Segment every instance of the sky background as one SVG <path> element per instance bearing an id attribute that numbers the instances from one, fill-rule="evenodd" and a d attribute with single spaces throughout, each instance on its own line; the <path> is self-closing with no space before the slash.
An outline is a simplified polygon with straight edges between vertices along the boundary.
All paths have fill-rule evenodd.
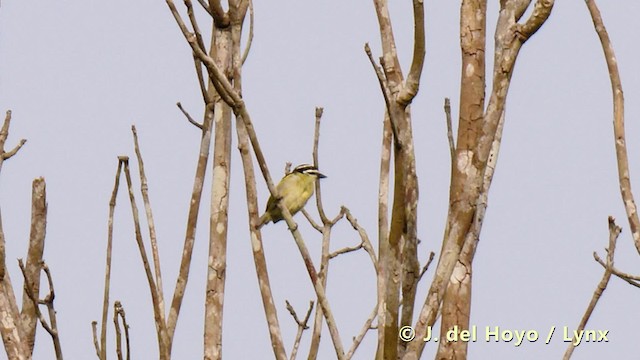
<path id="1" fill-rule="evenodd" d="M 49 210 L 45 256 L 54 276 L 59 327 L 65 359 L 90 359 L 94 354 L 90 323 L 101 316 L 108 206 L 119 154 L 134 157 L 130 126 L 137 125 L 159 240 L 166 298 L 172 295 L 181 252 L 200 136 L 174 105 L 180 100 L 196 119 L 202 118 L 202 105 L 189 49 L 163 0 L 124 1 L 64 0 L 53 2 L 3 0 L 0 9 L 0 111 L 13 110 L 9 149 L 23 137 L 29 141 L 18 154 L 4 165 L 0 179 L 0 201 L 9 269 L 15 288 L 22 286 L 16 258 L 25 257 L 29 230 L 31 180 L 42 175 L 46 178 Z M 602 50 L 583 1 L 558 1 L 548 22 L 521 50 L 509 95 L 502 147 L 475 262 L 471 325 L 516 330 L 537 330 L 543 339 L 551 326 L 575 328 L 604 270 L 591 258 L 594 250 L 604 257 L 608 240 L 607 215 L 612 215 L 623 228 L 616 254 L 616 267 L 631 273 L 640 273 L 640 262 L 632 242 L 618 188 L 612 124 L 611 90 Z M 315 106 L 325 107 L 320 140 L 320 169 L 329 177 L 323 181 L 323 201 L 328 215 L 334 216 L 344 204 L 376 240 L 376 205 L 383 103 L 376 78 L 362 49 L 368 41 L 376 58 L 381 52 L 373 2 L 363 0 L 319 2 L 293 0 L 255 3 L 255 39 L 243 72 L 243 94 L 274 178 L 281 174 L 286 162 L 310 162 Z M 421 262 L 440 247 L 447 211 L 450 162 L 442 103 L 449 96 L 456 120 L 460 79 L 459 2 L 426 1 L 427 55 L 420 90 L 412 105 L 413 122 L 420 189 L 419 228 Z M 269 359 L 272 355 L 250 248 L 242 171 L 234 137 L 223 353 L 229 359 Z M 158 358 L 150 296 L 135 241 L 128 200 L 122 187 L 116 210 L 111 300 L 122 300 L 129 321 L 134 359 Z M 640 78 L 636 65 L 639 2 L 599 2 L 616 53 L 626 98 L 626 125 L 632 184 L 640 192 L 640 137 L 639 114 Z M 315 296 L 298 251 L 283 223 L 264 227 L 263 235 L 272 286 L 288 353 L 297 330 L 283 303 L 288 298 L 300 315 Z M 332 260 L 327 292 L 346 347 L 358 332 L 375 303 L 375 275 L 368 256 L 360 251 Z M 577 359 L 625 358 L 636 352 L 638 312 L 629 310 L 638 304 L 638 290 L 613 277 L 587 328 L 609 331 L 609 343 L 582 344 L 573 355 Z M 174 359 L 201 359 L 210 185 L 206 181 L 191 275 L 172 350 Z M 542 340 L 517 347 L 512 343 L 478 341 L 469 345 L 470 358 L 526 359 L 561 358 L 566 346 L 558 330 L 548 346 Z M 410 2 L 393 1 L 391 11 L 398 50 L 405 74 L 412 55 L 412 13 Z M 357 234 L 344 222 L 336 227 L 333 249 L 358 244 Z M 487 68 L 491 69 L 497 2 L 491 1 L 488 13 Z M 35 359 L 51 359 L 54 353 L 47 334 L 39 328 Z M 375 331 L 369 333 L 354 358 L 370 360 L 375 352 Z M 318 259 L 320 236 L 301 224 L 308 247 Z M 329 335 L 325 331 L 320 358 L 334 358 Z M 433 274 L 433 267 L 421 282 L 419 299 L 423 299 Z M 264 182 L 258 182 L 261 209 L 269 196 Z M 306 356 L 310 333 L 305 333 L 299 356 Z M 424 358 L 432 358 L 436 347 L 429 343 Z M 115 358 L 111 326 L 109 356 Z"/>

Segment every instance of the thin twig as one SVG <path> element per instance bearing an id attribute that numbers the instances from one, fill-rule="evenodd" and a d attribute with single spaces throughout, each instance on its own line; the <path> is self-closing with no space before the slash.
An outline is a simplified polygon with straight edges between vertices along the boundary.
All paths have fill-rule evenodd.
<path id="1" fill-rule="evenodd" d="M 96 352 L 96 356 L 101 360 L 103 359 L 102 354 L 101 347 L 98 340 L 97 329 L 97 321 L 92 321 L 91 323 L 94 346 Z"/>
<path id="2" fill-rule="evenodd" d="M 184 3 L 187 9 L 187 14 L 193 29 L 198 46 L 204 51 L 206 48 L 201 32 L 199 28 L 191 0 L 184 0 Z"/>
<path id="3" fill-rule="evenodd" d="M 213 17 L 214 16 L 209 6 L 205 1 L 206 0 L 197 0 L 198 2 L 201 6 L 209 15 Z"/>
<path id="4" fill-rule="evenodd" d="M 323 111 L 323 107 L 315 107 L 315 120 L 314 133 L 312 153 L 313 163 L 314 166 L 319 169 L 319 158 L 318 154 L 319 146 L 320 128 Z M 316 201 L 317 207 L 322 223 L 326 225 L 329 221 L 325 213 L 322 202 L 321 190 L 320 181 L 315 181 Z"/>
<path id="5" fill-rule="evenodd" d="M 183 107 L 181 103 L 182 102 L 177 102 L 176 104 L 183 114 L 191 124 L 202 130 L 202 124 L 201 124 L 194 120 L 191 116 Z"/>
<path id="6" fill-rule="evenodd" d="M 114 304 L 114 317 L 113 319 L 116 332 L 116 351 L 119 360 L 123 360 L 122 353 L 122 345 L 120 325 L 119 319 L 123 320 L 122 321 L 122 326 L 124 330 L 125 334 L 125 340 L 126 360 L 130 360 L 130 345 L 129 330 L 129 326 L 126 320 L 126 317 L 124 309 L 120 301 L 116 301 Z"/>
<path id="7" fill-rule="evenodd" d="M 248 57 L 251 47 L 254 35 L 254 12 L 253 1 L 249 0 L 249 16 L 250 14 L 249 22 L 250 20 L 249 27 L 249 31 L 248 36 L 247 43 L 245 46 L 244 52 L 243 52 L 241 61 L 243 65 Z"/>
<path id="8" fill-rule="evenodd" d="M 375 61 L 372 54 L 369 44 L 365 42 L 365 52 L 375 72 L 378 79 L 380 88 L 386 105 L 387 114 L 391 120 L 392 107 L 391 92 L 389 88 L 388 82 L 382 70 Z M 398 142 L 397 130 L 394 121 L 391 121 L 391 130 L 394 136 L 393 137 L 394 141 Z"/>
<path id="9" fill-rule="evenodd" d="M 56 355 L 56 360 L 62 360 L 62 352 L 59 333 L 57 323 L 56 311 L 54 307 L 55 292 L 51 273 L 49 268 L 44 261 L 41 264 L 42 269 L 46 275 L 49 291 L 47 295 L 43 298 L 42 302 L 46 305 L 52 330 L 58 335 L 53 339 L 54 344 L 54 348 Z"/>
<path id="10" fill-rule="evenodd" d="M 26 142 L 26 139 L 21 139 L 19 143 L 13 149 L 8 152 L 5 152 L 4 146 L 8 137 L 10 124 L 12 117 L 12 111 L 7 109 L 4 122 L 2 127 L 0 131 L 0 151 L 2 160 L 6 160 L 10 158 L 15 155 Z"/>
<path id="11" fill-rule="evenodd" d="M 21 139 L 17 145 L 11 150 L 2 154 L 3 161 L 4 160 L 6 160 L 10 158 L 16 154 L 22 147 L 27 141 L 26 139 Z"/>
<path id="12" fill-rule="evenodd" d="M 107 321 L 109 301 L 111 274 L 112 244 L 113 242 L 113 225 L 116 202 L 122 169 L 125 157 L 118 157 L 118 165 L 115 178 L 114 185 L 109 203 L 108 228 L 106 254 L 105 275 L 103 295 L 102 313 L 100 339 L 99 345 L 96 337 L 95 344 L 99 360 L 107 360 L 107 354 L 106 338 L 107 334 Z M 95 333 L 97 324 L 95 321 L 92 324 Z"/>
<path id="13" fill-rule="evenodd" d="M 134 150 L 137 158 L 139 170 L 139 175 L 141 183 L 141 192 L 147 220 L 150 242 L 153 260 L 156 285 L 158 290 L 158 297 L 161 321 L 166 324 L 165 317 L 165 307 L 163 285 L 161 271 L 161 264 L 159 256 L 158 246 L 154 220 L 148 192 L 148 183 L 144 168 L 144 164 L 139 145 L 136 127 L 132 126 L 131 128 L 134 141 Z"/>
<path id="14" fill-rule="evenodd" d="M 429 267 L 434 259 L 435 255 L 434 251 L 430 252 L 429 258 L 426 263 L 421 270 L 419 275 L 418 278 L 418 282 L 422 279 L 423 275 L 428 271 Z"/>
<path id="15" fill-rule="evenodd" d="M 202 98 L 205 104 L 213 102 L 213 100 L 209 94 L 204 78 L 202 71 L 203 64 L 202 63 L 195 53 L 191 53 L 194 61 L 194 68 L 197 76 L 199 87 L 201 91 Z"/>
<path id="16" fill-rule="evenodd" d="M 413 0 L 414 24 L 414 43 L 412 63 L 405 82 L 405 85 L 397 96 L 397 101 L 401 104 L 406 106 L 414 99 L 418 92 L 421 74 L 423 69 L 426 50 L 425 49 L 425 33 L 424 0 Z"/>
<path id="17" fill-rule="evenodd" d="M 318 224 L 306 210 L 305 208 L 302 208 L 301 211 L 305 217 L 309 222 L 312 227 L 319 232 L 322 232 L 323 228 L 322 226 Z"/>
<path id="18" fill-rule="evenodd" d="M 623 272 L 612 266 L 611 269 L 612 274 L 624 281 L 635 287 L 640 287 L 640 276 L 630 274 Z M 600 258 L 596 252 L 593 253 L 594 258 L 603 268 L 607 269 L 607 264 Z"/>
<path id="19" fill-rule="evenodd" d="M 309 307 L 303 320 L 299 319 L 292 305 L 286 299 L 286 307 L 289 312 L 298 326 L 297 331 L 292 350 L 290 357 L 290 360 L 296 359 L 297 353 L 300 343 L 302 335 L 304 331 L 309 328 L 307 324 L 312 311 L 314 306 L 314 302 L 310 300 Z"/>
<path id="20" fill-rule="evenodd" d="M 372 329 L 371 325 L 373 321 L 376 317 L 378 312 L 378 305 L 376 304 L 369 316 L 365 322 L 359 334 L 355 337 L 354 337 L 352 345 L 345 356 L 345 359 L 351 359 L 367 333 L 371 329 Z"/>
<path id="21" fill-rule="evenodd" d="M 455 142 L 453 136 L 452 124 L 451 113 L 450 99 L 445 97 L 444 104 L 444 109 L 446 117 L 447 132 L 447 136 L 449 144 L 452 165 L 452 167 L 455 161 Z"/>
<path id="22" fill-rule="evenodd" d="M 355 246 L 349 247 L 345 247 L 337 250 L 333 252 L 329 255 L 329 258 L 332 259 L 340 255 L 352 252 L 359 250 L 363 248 L 363 242 L 361 242 L 361 243 Z"/>
<path id="23" fill-rule="evenodd" d="M 330 243 L 331 239 L 332 225 L 325 223 L 323 226 L 321 231 L 322 235 L 321 249 L 320 270 L 318 273 L 318 281 L 320 281 L 323 287 L 326 287 L 328 279 L 328 275 L 330 255 Z M 311 336 L 311 341 L 308 353 L 308 359 L 317 359 L 319 350 L 323 325 L 323 317 L 324 315 L 321 307 L 317 307 L 314 318 L 313 328 Z"/>
<path id="24" fill-rule="evenodd" d="M 377 274 L 379 270 L 378 261 L 373 246 L 370 241 L 368 235 L 363 227 L 359 225 L 356 218 L 352 215 L 349 209 L 344 206 L 342 206 L 341 210 L 345 215 L 347 219 L 351 225 L 358 233 L 360 235 L 362 248 L 368 253 L 374 267 Z"/>
<path id="25" fill-rule="evenodd" d="M 573 333 L 579 333 L 583 331 L 599 300 L 606 288 L 611 277 L 614 263 L 614 257 L 617 239 L 621 231 L 621 228 L 615 224 L 615 219 L 610 215 L 608 219 L 609 237 L 609 244 L 607 250 L 607 257 L 605 271 L 596 289 L 593 294 L 592 298 L 577 328 Z M 570 359 L 573 352 L 576 347 L 573 342 L 568 345 L 562 360 L 566 360 Z"/>

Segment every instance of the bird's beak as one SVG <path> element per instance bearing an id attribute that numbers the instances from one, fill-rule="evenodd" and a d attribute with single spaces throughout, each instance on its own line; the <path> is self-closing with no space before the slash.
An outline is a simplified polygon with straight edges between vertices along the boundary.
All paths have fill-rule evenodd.
<path id="1" fill-rule="evenodd" d="M 318 172 L 318 178 L 325 178 L 328 176 L 325 176 L 325 175 Z"/>

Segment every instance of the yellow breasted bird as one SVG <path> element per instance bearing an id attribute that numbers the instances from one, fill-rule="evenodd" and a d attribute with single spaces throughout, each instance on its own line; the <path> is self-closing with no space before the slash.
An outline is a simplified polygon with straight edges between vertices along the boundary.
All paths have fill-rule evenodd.
<path id="1" fill-rule="evenodd" d="M 302 209 L 313 194 L 316 181 L 321 178 L 327 177 L 319 172 L 315 166 L 308 164 L 301 164 L 296 167 L 289 173 L 282 178 L 276 187 L 278 193 L 282 198 L 282 204 L 288 209 L 292 216 Z M 260 217 L 257 227 L 259 228 L 271 221 L 275 223 L 283 219 L 282 213 L 277 205 L 276 199 L 270 196 L 267 202 L 265 213 Z"/>

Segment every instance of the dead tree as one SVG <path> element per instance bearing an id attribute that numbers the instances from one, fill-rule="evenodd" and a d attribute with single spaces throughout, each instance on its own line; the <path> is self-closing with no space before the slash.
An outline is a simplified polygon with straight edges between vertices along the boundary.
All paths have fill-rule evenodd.
<path id="1" fill-rule="evenodd" d="M 22 259 L 18 261 L 24 283 L 21 309 L 18 304 L 8 270 L 6 261 L 7 257 L 5 243 L 5 238 L 0 218 L 0 331 L 7 356 L 11 360 L 24 360 L 32 358 L 35 343 L 37 326 L 39 322 L 52 338 L 56 359 L 63 358 L 54 305 L 55 292 L 50 271 L 43 259 L 44 254 L 47 219 L 46 185 L 43 178 L 38 178 L 33 181 L 32 190 L 31 228 L 26 263 Z M 0 170 L 5 160 L 14 156 L 27 141 L 23 138 L 12 150 L 6 151 L 4 147 L 8 137 L 12 113 L 8 110 L 0 134 Z M 49 290 L 47 295 L 40 299 L 40 281 L 43 270 L 46 276 Z M 41 312 L 40 305 L 45 305 L 48 311 L 48 321 Z"/>

